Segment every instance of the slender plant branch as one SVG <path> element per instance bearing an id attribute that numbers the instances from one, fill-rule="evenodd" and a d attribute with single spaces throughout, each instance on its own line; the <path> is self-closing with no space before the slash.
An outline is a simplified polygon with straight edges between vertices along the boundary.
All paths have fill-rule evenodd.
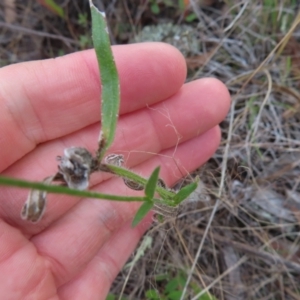
<path id="1" fill-rule="evenodd" d="M 13 186 L 21 188 L 29 188 L 37 190 L 45 191 L 50 193 L 71 195 L 73 196 L 91 198 L 104 199 L 116 201 L 147 201 L 146 197 L 121 196 L 104 194 L 90 191 L 84 190 L 71 189 L 65 186 L 53 185 L 49 185 L 39 182 L 32 182 L 19 179 L 11 178 L 0 176 L 0 185 Z"/>
<path id="2" fill-rule="evenodd" d="M 129 179 L 142 185 L 145 186 L 148 180 L 134 173 L 127 169 L 113 165 L 105 164 L 100 164 L 98 169 L 105 172 L 109 172 L 118 176 Z M 175 193 L 157 185 L 156 190 L 161 197 L 165 200 L 166 204 L 172 205 L 173 203 L 172 199 L 174 198 Z"/>

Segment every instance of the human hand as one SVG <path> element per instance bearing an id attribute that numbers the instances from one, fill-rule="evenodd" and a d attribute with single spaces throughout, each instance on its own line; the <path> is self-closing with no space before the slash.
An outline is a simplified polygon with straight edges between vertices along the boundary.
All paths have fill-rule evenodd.
<path id="1" fill-rule="evenodd" d="M 131 221 L 140 204 L 75 198 L 62 195 L 49 195 L 46 212 L 42 220 L 35 225 L 19 218 L 22 207 L 27 197 L 28 191 L 16 188 L 0 187 L 0 284 L 1 296 L 8 299 L 105 299 L 113 280 L 151 223 L 150 215 L 135 228 L 131 228 Z M 165 44 L 146 43 L 113 47 L 121 83 L 121 106 L 115 141 L 109 152 L 125 154 L 125 164 L 147 178 L 157 165 L 161 166 L 160 176 L 170 187 L 181 177 L 207 161 L 217 148 L 220 140 L 220 131 L 217 124 L 224 118 L 228 110 L 230 97 L 225 86 L 216 79 L 202 79 L 183 85 L 186 74 L 185 61 L 176 49 Z M 57 172 L 55 157 L 62 154 L 64 149 L 73 146 L 84 147 L 92 151 L 96 150 L 99 131 L 100 104 L 99 99 L 100 91 L 98 67 L 94 51 L 89 50 L 54 59 L 17 64 L 0 69 L 0 171 L 3 175 L 37 181 Z M 91 189 L 104 193 L 130 195 L 137 192 L 130 190 L 117 178 L 108 179 L 106 175 L 99 174 L 91 178 Z"/>

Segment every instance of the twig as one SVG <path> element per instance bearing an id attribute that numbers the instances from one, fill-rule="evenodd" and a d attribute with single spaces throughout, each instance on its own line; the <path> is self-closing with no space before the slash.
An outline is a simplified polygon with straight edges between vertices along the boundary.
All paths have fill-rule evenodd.
<path id="1" fill-rule="evenodd" d="M 245 244 L 231 240 L 220 235 L 215 233 L 211 233 L 213 239 L 219 243 L 226 244 L 224 245 L 229 245 L 239 250 L 241 250 L 253 256 L 258 257 L 265 260 L 269 263 L 273 265 L 274 264 L 281 264 L 288 268 L 291 272 L 293 272 L 297 274 L 300 274 L 300 264 L 288 260 L 279 256 L 276 256 L 269 252 L 263 251 L 265 250 L 255 248 L 246 244 Z M 190 228 L 189 226 L 189 229 L 195 232 L 197 232 L 197 234 L 202 235 L 205 233 L 203 229 L 195 228 L 196 227 Z M 264 247 L 265 245 L 261 246 Z"/>
<path id="2" fill-rule="evenodd" d="M 180 300 L 183 300 L 193 273 L 195 268 L 202 249 L 213 219 L 218 207 L 220 203 L 220 199 L 218 199 L 215 204 L 204 233 L 201 242 L 199 246 L 195 257 L 194 262 L 189 273 L 188 277 L 183 290 Z M 224 185 L 226 172 L 227 162 L 232 134 L 233 124 L 234 119 L 235 103 L 232 103 L 231 107 L 230 116 L 230 123 L 227 142 L 226 145 L 223 158 L 222 170 L 221 179 L 220 185 L 218 193 L 218 198 L 220 198 L 221 197 Z M 204 290 L 208 290 L 209 288 L 208 287 Z"/>
<path id="3" fill-rule="evenodd" d="M 46 37 L 63 41 L 68 47 L 72 47 L 71 46 L 70 44 L 77 45 L 79 45 L 79 42 L 72 39 L 57 35 L 45 32 L 41 32 L 36 30 L 34 30 L 20 26 L 16 25 L 10 24 L 0 21 L 0 27 L 7 28 L 14 31 L 26 33 L 32 35 L 44 37 Z"/>

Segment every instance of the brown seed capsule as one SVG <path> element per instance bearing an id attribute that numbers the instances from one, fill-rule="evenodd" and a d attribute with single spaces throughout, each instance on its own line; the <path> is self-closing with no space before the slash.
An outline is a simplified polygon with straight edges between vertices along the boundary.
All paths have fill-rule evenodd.
<path id="1" fill-rule="evenodd" d="M 137 190 L 137 191 L 145 189 L 144 188 L 144 186 L 132 180 L 125 178 L 123 178 L 123 180 L 126 186 L 133 190 Z"/>
<path id="2" fill-rule="evenodd" d="M 21 212 L 21 218 L 25 220 L 30 221 L 35 223 L 39 221 L 43 215 L 45 211 L 46 205 L 46 200 L 47 192 L 33 189 L 34 190 L 31 190 Z M 46 184 L 51 184 L 56 175 L 45 178 L 43 182 Z"/>

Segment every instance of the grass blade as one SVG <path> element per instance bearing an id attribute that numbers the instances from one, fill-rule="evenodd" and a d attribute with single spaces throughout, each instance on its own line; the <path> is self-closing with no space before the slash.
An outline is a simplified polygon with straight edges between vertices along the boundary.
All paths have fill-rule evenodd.
<path id="1" fill-rule="evenodd" d="M 157 183 L 159 176 L 160 167 L 157 167 L 153 172 L 147 182 L 145 188 L 145 193 L 146 197 L 150 199 L 151 201 L 154 196 L 155 192 Z"/>
<path id="2" fill-rule="evenodd" d="M 62 18 L 64 18 L 64 12 L 62 7 L 58 5 L 55 1 L 51 0 L 39 0 L 38 2 L 42 5 L 44 6 L 54 13 Z"/>
<path id="3" fill-rule="evenodd" d="M 132 223 L 132 227 L 134 227 L 138 225 L 141 221 L 153 207 L 154 205 L 154 203 L 149 201 L 145 201 L 141 206 L 137 212 L 134 218 Z"/>
<path id="4" fill-rule="evenodd" d="M 102 159 L 105 152 L 112 143 L 114 139 L 119 110 L 120 94 L 120 87 L 117 69 L 114 60 L 111 48 L 105 14 L 104 12 L 100 12 L 93 4 L 91 0 L 90 1 L 92 19 L 92 36 L 99 67 L 102 87 L 101 98 L 102 102 L 101 107 L 101 130 L 99 140 L 99 148 L 97 153 L 99 161 Z"/>
<path id="5" fill-rule="evenodd" d="M 197 187 L 197 183 L 195 182 L 192 183 L 184 187 L 175 195 L 173 199 L 175 204 L 178 205 L 180 203 L 190 195 Z"/>

